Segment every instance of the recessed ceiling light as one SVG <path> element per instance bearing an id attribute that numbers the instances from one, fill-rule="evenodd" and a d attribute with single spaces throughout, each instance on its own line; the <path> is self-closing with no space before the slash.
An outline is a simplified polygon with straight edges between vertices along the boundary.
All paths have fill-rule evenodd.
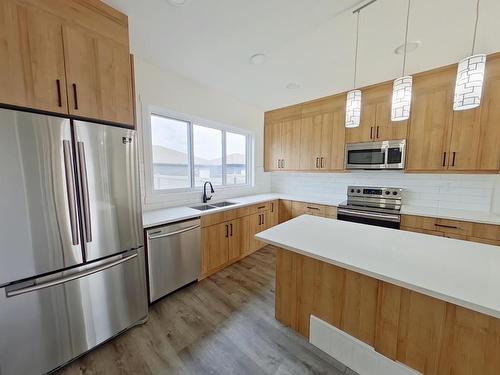
<path id="1" fill-rule="evenodd" d="M 298 89 L 302 86 L 298 83 L 294 82 L 291 82 L 286 85 L 286 87 L 287 89 L 292 90 Z"/>
<path id="2" fill-rule="evenodd" d="M 174 6 L 185 6 L 188 2 L 190 0 L 168 0 L 169 3 Z"/>
<path id="3" fill-rule="evenodd" d="M 408 41 L 410 42 L 406 43 L 406 52 L 409 53 L 414 51 L 421 46 L 422 42 L 420 41 Z M 404 54 L 404 48 L 405 44 L 403 44 L 399 46 L 394 50 L 395 55 L 396 54 L 400 54 L 400 55 Z"/>
<path id="4" fill-rule="evenodd" d="M 254 65 L 259 65 L 264 64 L 267 60 L 267 56 L 259 53 L 260 54 L 256 54 L 250 57 L 250 63 Z"/>

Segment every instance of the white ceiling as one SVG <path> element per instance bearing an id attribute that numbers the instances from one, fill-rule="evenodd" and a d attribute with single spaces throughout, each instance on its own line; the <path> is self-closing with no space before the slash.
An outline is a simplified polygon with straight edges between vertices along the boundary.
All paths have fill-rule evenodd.
<path id="1" fill-rule="evenodd" d="M 129 15 L 132 51 L 141 58 L 235 97 L 264 110 L 276 108 L 352 89 L 354 44 L 356 19 L 352 12 L 353 8 L 368 1 L 352 0 L 189 0 L 185 7 L 174 7 L 166 0 L 105 0 L 109 4 Z M 472 37 L 476 0 L 413 0 L 410 17 L 409 39 L 423 42 L 420 48 L 408 55 L 407 72 L 413 73 L 456 62 L 471 53 Z M 358 70 L 358 85 L 362 86 L 395 78 L 401 74 L 402 56 L 394 54 L 394 49 L 403 42 L 407 0 L 380 0 L 361 11 L 360 44 Z M 500 51 L 500 0 L 481 0 L 476 52 L 488 53 Z M 257 53 L 265 53 L 269 59 L 262 65 L 251 65 L 248 58 Z M 285 87 L 290 82 L 300 83 L 301 87 L 291 91 Z"/>

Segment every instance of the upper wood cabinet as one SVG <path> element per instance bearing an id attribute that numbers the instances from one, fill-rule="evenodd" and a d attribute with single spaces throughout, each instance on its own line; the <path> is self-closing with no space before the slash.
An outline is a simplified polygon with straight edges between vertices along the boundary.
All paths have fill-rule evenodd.
<path id="1" fill-rule="evenodd" d="M 390 140 L 405 139 L 407 131 L 407 121 L 391 122 L 392 91 L 392 83 L 385 83 L 374 86 L 362 90 L 361 118 L 359 127 L 346 129 L 346 143 L 353 143 L 379 141 Z"/>
<path id="2" fill-rule="evenodd" d="M 22 0 L 2 0 L 0 7 L 0 103 L 39 110 L 72 115 L 88 119 L 130 125 L 134 125 L 134 105 L 131 66 L 128 37 L 128 21 L 126 16 L 98 0 L 54 0 L 50 1 Z"/>
<path id="3" fill-rule="evenodd" d="M 298 151 L 300 146 L 301 114 L 301 106 L 296 106 L 266 113 L 265 117 L 264 138 L 264 166 L 265 170 L 299 170 L 299 155 Z"/>
<path id="4" fill-rule="evenodd" d="M 481 106 L 475 109 L 460 111 L 453 111 L 453 99 L 456 76 L 456 65 L 417 75 L 414 79 L 410 125 L 408 136 L 407 164 L 405 168 L 409 171 L 474 171 L 497 172 L 500 168 L 500 130 L 498 126 L 500 119 L 500 56 L 494 56 L 487 60 L 485 83 Z"/>
<path id="5" fill-rule="evenodd" d="M 299 166 L 301 170 L 340 170 L 344 168 L 345 120 L 345 95 L 340 95 L 331 98 L 304 104 L 302 108 L 302 112 L 300 138 L 300 159 Z"/>
<path id="6" fill-rule="evenodd" d="M 0 103 L 59 113 L 67 113 L 66 88 L 62 32 L 62 20 L 46 11 L 22 1 L 4 0 L 0 3 Z"/>
<path id="7" fill-rule="evenodd" d="M 69 105 L 69 113 L 76 116 L 80 116 L 127 124 L 133 124 L 133 105 L 130 57 L 128 45 L 123 45 L 103 36 L 78 26 L 64 26 L 64 39 Z"/>

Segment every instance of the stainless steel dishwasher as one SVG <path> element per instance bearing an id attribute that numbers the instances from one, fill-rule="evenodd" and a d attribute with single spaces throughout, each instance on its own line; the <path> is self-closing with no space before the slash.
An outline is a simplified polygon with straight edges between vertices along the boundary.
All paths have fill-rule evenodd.
<path id="1" fill-rule="evenodd" d="M 201 271 L 201 238 L 200 219 L 195 219 L 186 221 L 178 222 L 160 227 L 150 229 L 146 231 L 149 281 L 149 301 L 151 303 L 185 285 L 197 280 Z"/>

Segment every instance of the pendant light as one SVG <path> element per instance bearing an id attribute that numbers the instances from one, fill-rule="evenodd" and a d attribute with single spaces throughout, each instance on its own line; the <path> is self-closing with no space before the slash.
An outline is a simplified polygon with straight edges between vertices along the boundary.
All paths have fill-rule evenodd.
<path id="1" fill-rule="evenodd" d="M 408 0 L 408 4 L 406 22 L 405 35 L 403 59 L 402 76 L 394 81 L 393 86 L 393 91 L 391 115 L 391 121 L 403 121 L 408 119 L 410 115 L 411 100 L 412 94 L 412 76 L 405 76 L 406 61 L 407 53 L 408 35 L 409 17 L 411 4 L 411 0 Z"/>
<path id="2" fill-rule="evenodd" d="M 480 104 L 484 79 L 486 56 L 485 54 L 474 54 L 479 14 L 479 0 L 477 0 L 476 7 L 476 17 L 474 29 L 472 49 L 471 56 L 464 59 L 459 62 L 458 67 L 456 82 L 453 108 L 455 111 L 466 110 L 478 107 Z"/>
<path id="3" fill-rule="evenodd" d="M 349 91 L 347 95 L 346 106 L 346 112 L 345 127 L 350 128 L 359 127 L 360 123 L 361 109 L 361 101 L 362 97 L 361 90 L 356 90 L 357 66 L 358 55 L 359 37 L 359 23 L 360 9 L 356 10 L 357 16 L 356 44 L 355 50 L 354 73 L 353 86 L 353 90 Z"/>

